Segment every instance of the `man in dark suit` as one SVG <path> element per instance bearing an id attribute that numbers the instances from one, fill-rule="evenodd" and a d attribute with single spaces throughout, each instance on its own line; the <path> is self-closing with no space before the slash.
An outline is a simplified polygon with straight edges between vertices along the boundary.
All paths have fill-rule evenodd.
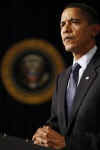
<path id="1" fill-rule="evenodd" d="M 53 97 L 52 101 L 51 116 L 46 125 L 41 128 L 39 128 L 33 136 L 33 140 L 35 144 L 41 145 L 47 147 L 51 147 L 55 149 L 62 149 L 64 148 L 68 150 L 100 150 L 100 51 L 99 46 L 97 46 L 95 37 L 100 33 L 100 25 L 97 13 L 90 7 L 84 4 L 74 3 L 76 4 L 70 4 L 66 7 L 62 13 L 60 27 L 61 25 L 61 35 L 63 43 L 67 52 L 71 52 L 73 55 L 73 65 L 66 70 L 57 77 L 56 88 Z M 75 88 L 74 86 L 72 77 L 74 78 L 73 72 L 73 68 L 74 64 L 78 64 L 79 66 L 77 77 L 77 84 L 75 81 Z"/>

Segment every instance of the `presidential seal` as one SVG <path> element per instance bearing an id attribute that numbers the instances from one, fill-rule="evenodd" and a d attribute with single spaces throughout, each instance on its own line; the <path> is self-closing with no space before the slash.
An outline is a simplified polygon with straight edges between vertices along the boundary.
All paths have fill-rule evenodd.
<path id="1" fill-rule="evenodd" d="M 51 99 L 54 89 L 55 85 L 55 81 L 57 74 L 59 74 L 65 67 L 63 59 L 61 55 L 54 46 L 47 41 L 46 40 L 36 39 L 28 39 L 15 44 L 9 49 L 7 51 L 3 59 L 1 67 L 1 73 L 2 81 L 8 93 L 16 100 L 22 103 L 29 104 L 40 104 L 45 102 Z"/>

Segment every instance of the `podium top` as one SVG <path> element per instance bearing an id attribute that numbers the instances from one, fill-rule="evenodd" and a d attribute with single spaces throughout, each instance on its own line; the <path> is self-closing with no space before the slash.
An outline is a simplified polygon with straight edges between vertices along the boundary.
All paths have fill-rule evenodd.
<path id="1" fill-rule="evenodd" d="M 11 136 L 2 135 L 4 136 L 0 135 L 0 150 L 52 150 L 54 149 L 44 147 L 37 145 L 36 145 L 31 141 L 27 140 L 23 140 L 23 139 Z"/>

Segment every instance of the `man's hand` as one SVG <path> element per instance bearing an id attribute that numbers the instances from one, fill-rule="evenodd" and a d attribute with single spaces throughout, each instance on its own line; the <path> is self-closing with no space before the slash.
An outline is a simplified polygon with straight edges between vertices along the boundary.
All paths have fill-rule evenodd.
<path id="1" fill-rule="evenodd" d="M 52 129 L 48 126 L 44 126 L 43 128 L 39 128 L 33 136 L 32 139 L 34 142 L 34 144 L 38 144 L 38 145 L 46 147 L 50 147 L 54 149 L 60 149 L 65 147 L 65 140 L 64 136 L 60 135 L 59 133 Z"/>

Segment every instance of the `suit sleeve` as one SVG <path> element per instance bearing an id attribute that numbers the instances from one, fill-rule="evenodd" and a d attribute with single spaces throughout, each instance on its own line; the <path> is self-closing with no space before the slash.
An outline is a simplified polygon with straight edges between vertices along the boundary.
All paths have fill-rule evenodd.
<path id="1" fill-rule="evenodd" d="M 89 150 L 100 150 L 100 133 L 97 135 L 86 133 L 82 134 L 84 133 L 80 134 L 82 133 L 75 135 L 71 135 L 70 140 L 67 139 L 69 139 L 66 135 L 66 139 L 68 143 L 67 147 L 68 145 L 68 150 L 86 150 L 84 149 Z"/>
<path id="2" fill-rule="evenodd" d="M 57 76 L 56 83 L 56 85 L 53 96 L 52 97 L 51 111 L 51 115 L 49 119 L 46 123 L 46 125 L 48 125 L 53 129 L 59 132 L 59 129 L 57 115 L 57 94 L 58 84 L 58 80 L 59 76 Z"/>

